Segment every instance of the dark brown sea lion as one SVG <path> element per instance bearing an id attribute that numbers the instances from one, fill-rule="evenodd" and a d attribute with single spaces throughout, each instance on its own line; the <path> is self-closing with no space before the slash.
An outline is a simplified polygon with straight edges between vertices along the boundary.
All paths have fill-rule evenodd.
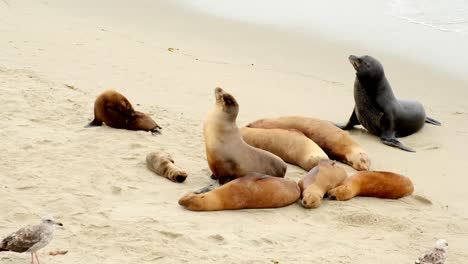
<path id="1" fill-rule="evenodd" d="M 421 103 L 414 101 L 410 101 L 398 100 L 393 93 L 392 89 L 385 75 L 382 64 L 376 59 L 370 56 L 365 56 L 359 57 L 352 55 L 348 58 L 356 71 L 356 77 L 354 85 L 354 94 L 355 106 L 350 118 L 346 125 L 336 125 L 343 129 L 350 129 L 354 126 L 360 124 L 371 133 L 380 137 L 383 143 L 410 152 L 414 152 L 414 150 L 404 145 L 395 138 L 409 136 L 422 128 L 425 123 L 441 126 L 440 122 L 431 118 L 426 116 L 424 108 Z"/>
<path id="2" fill-rule="evenodd" d="M 287 167 L 286 163 L 282 159 L 271 153 L 261 149 L 255 148 L 249 145 L 243 140 L 236 123 L 236 119 L 239 111 L 239 106 L 235 98 L 230 94 L 218 87 L 215 91 L 216 102 L 212 109 L 207 116 L 204 123 L 204 135 L 207 159 L 211 171 L 215 177 L 221 184 L 253 172 L 279 177 L 284 177 Z"/>
<path id="3" fill-rule="evenodd" d="M 179 200 L 179 204 L 189 210 L 198 211 L 230 210 L 235 209 L 268 208 L 273 208 L 282 207 L 293 203 L 299 199 L 300 195 L 300 189 L 296 182 L 292 180 L 253 173 L 249 173 L 240 178 L 238 178 L 210 191 L 202 193 L 191 193 L 183 197 Z"/>
<path id="4" fill-rule="evenodd" d="M 113 90 L 107 90 L 100 95 L 99 95 L 95 101 L 94 110 L 94 120 L 86 127 L 95 126 L 101 126 L 103 122 L 110 127 L 123 129 L 151 131 L 153 133 L 158 133 L 161 128 L 151 117 L 141 112 L 135 111 L 132 105 L 123 95 Z"/>

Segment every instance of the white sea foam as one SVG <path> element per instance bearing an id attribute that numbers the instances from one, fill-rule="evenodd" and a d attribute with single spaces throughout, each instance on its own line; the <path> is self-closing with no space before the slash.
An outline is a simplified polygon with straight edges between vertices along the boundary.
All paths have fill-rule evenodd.
<path id="1" fill-rule="evenodd" d="M 468 0 L 392 0 L 389 5 L 390 5 L 389 14 L 402 19 L 438 30 L 463 34 L 468 34 Z"/>

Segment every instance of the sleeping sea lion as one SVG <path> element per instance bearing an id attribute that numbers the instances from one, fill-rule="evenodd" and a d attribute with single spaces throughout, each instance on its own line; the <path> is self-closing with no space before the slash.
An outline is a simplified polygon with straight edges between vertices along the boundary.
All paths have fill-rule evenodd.
<path id="1" fill-rule="evenodd" d="M 280 129 L 267 129 L 243 127 L 240 130 L 242 137 L 246 143 L 254 147 L 268 151 L 278 156 L 286 162 L 297 165 L 308 171 L 314 167 L 319 161 L 324 159 L 328 160 L 327 154 L 313 141 L 307 137 L 302 132 Z"/>
<path id="2" fill-rule="evenodd" d="M 348 200 L 356 196 L 364 196 L 391 199 L 397 199 L 412 194 L 414 188 L 410 178 L 392 172 L 374 171 L 363 171 L 347 178 L 342 184 L 328 192 L 330 198 L 342 201 Z"/>
<path id="3" fill-rule="evenodd" d="M 282 178 L 269 176 L 256 173 L 250 173 L 231 181 L 219 187 L 204 193 L 191 193 L 186 195 L 179 200 L 179 204 L 189 210 L 198 211 L 230 210 L 235 209 L 270 208 L 282 207 L 293 203 L 299 199 L 300 195 L 300 189 L 296 182 L 291 180 Z"/>
<path id="4" fill-rule="evenodd" d="M 325 152 L 330 158 L 345 162 L 357 170 L 368 170 L 370 166 L 370 160 L 366 152 L 352 139 L 348 133 L 338 128 L 328 121 L 312 118 L 297 116 L 284 116 L 286 117 L 260 119 L 247 125 L 247 127 L 256 128 L 267 128 L 269 129 L 276 128 L 299 131 L 312 140 L 325 151 Z"/>
<path id="5" fill-rule="evenodd" d="M 302 194 L 302 204 L 304 208 L 316 208 L 320 206 L 323 198 L 329 190 L 334 188 L 340 184 L 346 179 L 347 175 L 346 171 L 342 168 L 336 165 L 336 162 L 331 160 L 321 160 L 318 165 L 311 170 L 300 180 L 298 184 L 301 190 Z"/>
<path id="6" fill-rule="evenodd" d="M 151 131 L 153 133 L 159 133 L 160 126 L 149 116 L 141 112 L 135 111 L 130 102 L 121 94 L 113 90 L 107 90 L 100 95 L 99 95 L 95 101 L 94 110 L 94 120 L 86 127 L 97 126 L 101 126 L 103 122 L 110 127 L 123 129 Z"/>
<path id="7" fill-rule="evenodd" d="M 154 152 L 149 153 L 146 157 L 146 163 L 148 168 L 155 173 L 172 181 L 180 183 L 185 181 L 188 175 L 185 171 L 176 166 L 172 157 L 167 153 L 160 151 Z"/>

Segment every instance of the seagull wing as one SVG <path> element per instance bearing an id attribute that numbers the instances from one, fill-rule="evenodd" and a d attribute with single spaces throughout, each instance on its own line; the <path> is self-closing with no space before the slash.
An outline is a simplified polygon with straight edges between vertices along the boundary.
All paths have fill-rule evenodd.
<path id="1" fill-rule="evenodd" d="M 35 226 L 30 226 L 22 228 L 3 239 L 0 243 L 0 251 L 11 251 L 21 253 L 26 251 L 40 241 L 42 237 L 41 234 L 41 228 L 40 224 Z"/>
<path id="2" fill-rule="evenodd" d="M 418 258 L 418 260 L 419 262 L 416 263 L 424 263 L 443 264 L 445 261 L 445 255 L 442 251 L 436 250 L 433 249 L 426 252 L 425 254 Z"/>

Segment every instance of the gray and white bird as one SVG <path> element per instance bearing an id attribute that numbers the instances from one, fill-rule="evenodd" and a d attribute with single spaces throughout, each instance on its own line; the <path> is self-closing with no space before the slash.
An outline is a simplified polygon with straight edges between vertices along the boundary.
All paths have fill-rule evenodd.
<path id="1" fill-rule="evenodd" d="M 39 264 L 39 260 L 36 252 L 43 248 L 51 242 L 56 226 L 63 226 L 63 223 L 57 222 L 50 216 L 48 217 L 43 217 L 40 224 L 36 225 L 28 226 L 22 228 L 3 239 L 0 243 L 0 251 L 9 251 L 16 252 L 20 253 L 27 252 L 31 253 L 32 264 L 36 264 L 35 259 Z"/>
<path id="2" fill-rule="evenodd" d="M 448 249 L 448 244 L 446 240 L 444 239 L 437 239 L 435 247 L 428 251 L 420 257 L 415 261 L 415 264 L 444 264 L 447 257 Z"/>

